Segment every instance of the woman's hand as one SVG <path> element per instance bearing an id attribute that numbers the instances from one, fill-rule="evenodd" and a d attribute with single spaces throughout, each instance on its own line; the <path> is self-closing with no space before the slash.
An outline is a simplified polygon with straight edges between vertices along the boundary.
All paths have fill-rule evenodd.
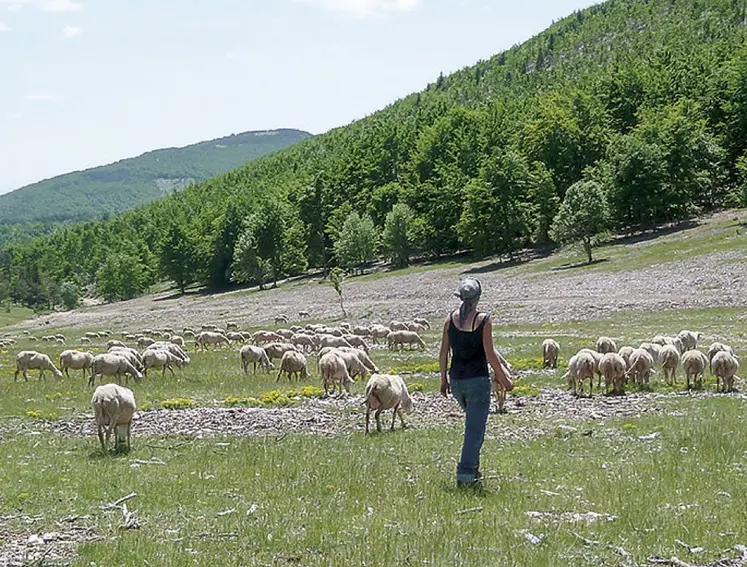
<path id="1" fill-rule="evenodd" d="M 440 391 L 440 392 L 443 397 L 447 397 L 450 392 L 450 387 L 448 381 L 442 378 L 441 382 Z"/>

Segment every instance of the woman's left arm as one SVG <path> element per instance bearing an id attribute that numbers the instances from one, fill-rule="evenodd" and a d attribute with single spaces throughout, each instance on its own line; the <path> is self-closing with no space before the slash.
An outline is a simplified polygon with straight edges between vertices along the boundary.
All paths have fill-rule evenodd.
<path id="1" fill-rule="evenodd" d="M 513 383 L 504 368 L 493 344 L 492 331 L 492 321 L 488 315 L 483 327 L 483 346 L 488 361 L 494 371 L 496 378 L 508 392 L 513 389 Z"/>

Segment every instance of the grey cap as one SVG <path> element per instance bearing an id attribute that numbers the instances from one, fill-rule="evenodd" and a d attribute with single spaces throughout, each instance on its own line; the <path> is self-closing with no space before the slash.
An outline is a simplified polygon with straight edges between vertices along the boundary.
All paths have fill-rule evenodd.
<path id="1" fill-rule="evenodd" d="M 478 299 L 481 295 L 481 285 L 478 279 L 467 278 L 459 282 L 458 291 L 454 295 L 458 297 L 463 301 L 467 300 Z"/>

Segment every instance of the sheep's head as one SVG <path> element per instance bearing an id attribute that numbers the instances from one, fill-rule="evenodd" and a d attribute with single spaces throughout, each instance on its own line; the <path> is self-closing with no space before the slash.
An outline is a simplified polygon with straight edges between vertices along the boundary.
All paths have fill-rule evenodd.
<path id="1" fill-rule="evenodd" d="M 401 403 L 401 407 L 402 411 L 408 414 L 412 413 L 414 409 L 413 404 L 412 398 L 408 393 L 405 398 Z"/>
<path id="2" fill-rule="evenodd" d="M 63 377 L 63 373 L 58 369 L 55 369 L 54 371 L 54 375 L 59 378 L 61 378 Z"/>

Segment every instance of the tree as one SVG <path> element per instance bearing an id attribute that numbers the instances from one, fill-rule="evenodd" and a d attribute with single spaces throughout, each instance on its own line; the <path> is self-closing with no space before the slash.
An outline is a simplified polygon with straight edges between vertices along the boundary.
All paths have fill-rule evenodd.
<path id="1" fill-rule="evenodd" d="M 397 203 L 386 216 L 382 238 L 384 247 L 388 254 L 393 264 L 398 268 L 406 267 L 409 263 L 410 257 L 413 251 L 414 237 L 414 215 L 409 206 L 403 203 Z"/>
<path id="2" fill-rule="evenodd" d="M 119 254 L 110 254 L 104 264 L 96 273 L 96 293 L 109 302 L 134 298 L 145 290 L 147 281 L 142 266 L 137 258 L 127 254 L 121 253 Z"/>
<path id="3" fill-rule="evenodd" d="M 598 244 L 603 233 L 607 231 L 609 222 L 609 208 L 606 197 L 601 185 L 594 181 L 579 181 L 569 188 L 550 229 L 550 235 L 552 239 L 560 244 L 570 244 L 581 243 L 590 264 L 593 260 L 592 255 L 592 247 Z"/>
<path id="4" fill-rule="evenodd" d="M 351 212 L 344 221 L 338 239 L 334 244 L 334 250 L 340 266 L 348 270 L 358 269 L 362 274 L 364 265 L 374 259 L 378 242 L 378 235 L 372 219 L 367 215 L 360 216 L 357 212 Z"/>
<path id="5" fill-rule="evenodd" d="M 329 280 L 338 295 L 342 311 L 345 318 L 347 318 L 347 314 L 344 306 L 342 285 L 345 278 L 345 273 L 340 267 L 336 266 L 329 272 Z"/>
<path id="6" fill-rule="evenodd" d="M 192 261 L 194 254 L 195 245 L 182 222 L 175 220 L 168 225 L 162 240 L 160 255 L 160 267 L 163 275 L 174 281 L 181 294 L 185 294 L 185 286 L 194 282 L 196 278 L 195 267 Z"/>
<path id="7" fill-rule="evenodd" d="M 80 289 L 76 283 L 72 281 L 64 281 L 60 287 L 60 296 L 65 309 L 70 310 L 75 309 L 78 305 L 80 301 Z"/>
<path id="8" fill-rule="evenodd" d="M 233 259 L 231 268 L 232 272 L 232 280 L 238 283 L 256 283 L 261 291 L 263 288 L 267 275 L 267 269 L 266 262 L 259 257 L 257 253 L 257 246 L 252 231 L 247 228 L 240 235 L 234 249 Z"/>

